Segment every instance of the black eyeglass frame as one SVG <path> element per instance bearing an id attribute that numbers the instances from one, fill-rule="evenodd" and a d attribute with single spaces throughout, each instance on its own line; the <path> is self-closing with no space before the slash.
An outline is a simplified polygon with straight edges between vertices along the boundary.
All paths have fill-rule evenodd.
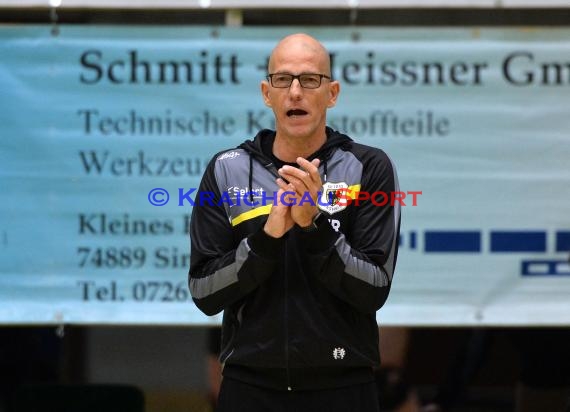
<path id="1" fill-rule="evenodd" d="M 316 73 L 303 73 L 296 75 L 289 73 L 269 73 L 266 77 L 272 87 L 279 88 L 287 88 L 291 87 L 292 83 L 296 78 L 301 86 L 302 87 L 308 89 L 315 89 L 319 88 L 322 84 L 322 79 L 325 78 L 325 79 L 332 80 L 330 76 L 324 74 Z M 307 87 L 303 85 L 303 81 L 300 79 L 304 76 L 319 76 L 319 84 L 315 87 Z M 273 76 L 277 75 L 286 76 L 291 76 L 291 80 L 287 86 L 275 86 L 273 83 Z"/>

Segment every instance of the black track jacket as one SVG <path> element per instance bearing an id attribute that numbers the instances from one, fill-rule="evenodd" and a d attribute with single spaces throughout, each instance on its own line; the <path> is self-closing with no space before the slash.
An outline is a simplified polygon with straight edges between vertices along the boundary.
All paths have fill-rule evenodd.
<path id="1" fill-rule="evenodd" d="M 196 197 L 191 220 L 191 264 L 189 272 L 189 286 L 194 302 L 208 316 L 224 311 L 221 355 L 225 376 L 262 386 L 286 390 L 328 388 L 372 381 L 372 367 L 379 365 L 377 322 L 375 313 L 387 299 L 395 267 L 399 240 L 400 204 L 390 205 L 391 193 L 399 190 L 394 165 L 382 150 L 355 143 L 347 136 L 327 128 L 327 142 L 309 160 L 318 157 L 321 161 L 319 168 L 323 182 L 322 215 L 317 221 L 318 229 L 307 233 L 296 225 L 281 239 L 270 238 L 263 230 L 277 187 L 277 171 L 270 158 L 262 153 L 261 139 L 274 139 L 275 131 L 263 130 L 251 141 L 247 141 L 237 148 L 218 153 L 207 166 Z M 374 203 L 369 200 L 347 205 L 335 196 L 341 188 L 348 194 L 360 191 L 385 193 L 388 197 L 387 205 L 379 206 L 385 198 L 377 194 Z"/>

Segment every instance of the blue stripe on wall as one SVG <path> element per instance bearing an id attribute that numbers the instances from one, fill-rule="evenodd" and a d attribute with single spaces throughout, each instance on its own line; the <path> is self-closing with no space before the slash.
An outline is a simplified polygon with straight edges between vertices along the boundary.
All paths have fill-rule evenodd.
<path id="1" fill-rule="evenodd" d="M 556 234 L 556 251 L 559 252 L 570 252 L 570 231 L 558 231 Z"/>
<path id="2" fill-rule="evenodd" d="M 521 274 L 524 276 L 570 276 L 570 267 L 567 261 L 551 260 L 523 260 L 522 263 Z"/>
<path id="3" fill-rule="evenodd" d="M 416 236 L 416 232 L 410 232 L 410 248 L 412 249 L 416 249 L 417 245 Z"/>
<path id="4" fill-rule="evenodd" d="M 546 231 L 491 231 L 491 252 L 546 252 Z"/>
<path id="5" fill-rule="evenodd" d="M 424 231 L 424 238 L 425 252 L 481 252 L 481 231 Z"/>

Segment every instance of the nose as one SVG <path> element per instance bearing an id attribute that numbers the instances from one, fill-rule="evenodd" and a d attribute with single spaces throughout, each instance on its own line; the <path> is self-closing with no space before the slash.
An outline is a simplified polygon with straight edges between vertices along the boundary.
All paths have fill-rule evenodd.
<path id="1" fill-rule="evenodd" d="M 301 85 L 300 84 L 299 79 L 293 79 L 289 89 L 289 92 L 292 98 L 297 99 L 299 99 L 302 95 L 303 89 Z"/>

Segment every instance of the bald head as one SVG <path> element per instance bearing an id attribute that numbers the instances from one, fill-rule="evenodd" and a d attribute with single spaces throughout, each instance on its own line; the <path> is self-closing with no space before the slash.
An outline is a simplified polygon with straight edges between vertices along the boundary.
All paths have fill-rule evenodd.
<path id="1" fill-rule="evenodd" d="M 330 57 L 328 52 L 322 44 L 314 38 L 304 33 L 296 33 L 288 36 L 282 39 L 273 50 L 269 62 L 268 67 L 269 73 L 273 73 L 278 65 L 291 59 L 296 59 L 303 56 L 313 60 L 318 66 L 323 74 L 330 75 Z"/>

